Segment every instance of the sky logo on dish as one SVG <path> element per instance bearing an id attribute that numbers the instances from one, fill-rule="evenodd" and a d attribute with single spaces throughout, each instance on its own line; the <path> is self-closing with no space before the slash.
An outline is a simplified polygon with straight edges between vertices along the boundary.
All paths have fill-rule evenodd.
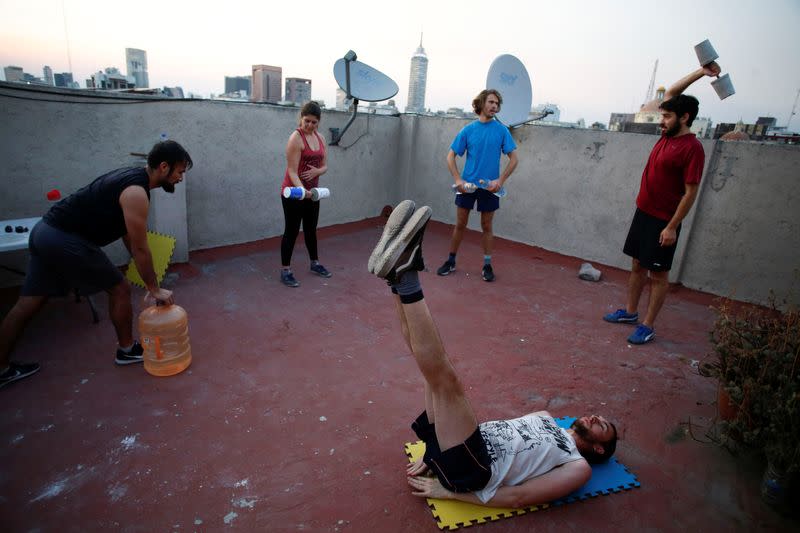
<path id="1" fill-rule="evenodd" d="M 373 75 L 371 70 L 365 69 L 359 69 L 358 72 L 359 77 L 365 82 L 370 83 L 375 83 L 376 79 Z"/>
<path id="2" fill-rule="evenodd" d="M 500 82 L 506 86 L 510 86 L 514 85 L 518 77 L 518 75 L 512 75 L 505 73 L 501 73 L 500 76 Z"/>

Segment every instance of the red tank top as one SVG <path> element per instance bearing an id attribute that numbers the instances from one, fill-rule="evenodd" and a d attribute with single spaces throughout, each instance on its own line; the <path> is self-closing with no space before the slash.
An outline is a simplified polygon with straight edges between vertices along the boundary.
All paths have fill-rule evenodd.
<path id="1" fill-rule="evenodd" d="M 311 149 L 303 132 L 299 128 L 295 131 L 299 133 L 304 145 L 301 154 L 297 171 L 298 177 L 310 167 L 319 168 L 322 164 L 325 154 L 325 143 L 319 134 L 315 132 L 318 141 L 319 147 L 316 151 Z M 304 180 L 300 178 L 305 189 L 309 190 L 318 186 L 319 177 L 318 176 L 310 180 Z M 281 187 L 281 191 L 286 187 L 293 187 L 294 185 L 291 181 L 287 167 Z"/>

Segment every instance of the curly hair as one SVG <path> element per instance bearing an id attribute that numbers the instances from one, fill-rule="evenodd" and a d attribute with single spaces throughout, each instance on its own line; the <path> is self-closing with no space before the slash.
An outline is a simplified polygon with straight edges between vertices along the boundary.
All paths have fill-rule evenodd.
<path id="1" fill-rule="evenodd" d="M 500 93 L 495 89 L 484 89 L 473 99 L 472 104 L 473 110 L 476 114 L 480 115 L 486 102 L 486 100 L 491 93 L 496 96 L 498 100 L 498 112 L 502 104 L 502 97 Z"/>

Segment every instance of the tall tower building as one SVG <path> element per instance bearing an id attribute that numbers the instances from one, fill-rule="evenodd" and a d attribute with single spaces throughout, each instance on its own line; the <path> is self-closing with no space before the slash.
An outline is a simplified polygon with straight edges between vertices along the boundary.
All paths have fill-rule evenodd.
<path id="1" fill-rule="evenodd" d="M 285 100 L 293 102 L 301 105 L 311 100 L 311 87 L 312 83 L 310 79 L 296 78 L 287 78 L 285 88 Z"/>
<path id="2" fill-rule="evenodd" d="M 149 79 L 147 69 L 147 56 L 146 51 L 132 48 L 125 48 L 126 55 L 127 73 L 128 76 L 133 76 L 135 80 L 135 84 L 137 88 L 149 88 Z"/>
<path id="3" fill-rule="evenodd" d="M 282 72 L 282 68 L 268 65 L 253 65 L 252 70 L 252 102 L 261 102 L 278 103 L 281 99 Z"/>
<path id="4" fill-rule="evenodd" d="M 406 112 L 417 113 L 421 113 L 425 111 L 425 98 L 427 75 L 428 58 L 422 45 L 422 34 L 419 46 L 411 59 L 410 75 L 409 82 L 408 102 L 406 108 Z"/>

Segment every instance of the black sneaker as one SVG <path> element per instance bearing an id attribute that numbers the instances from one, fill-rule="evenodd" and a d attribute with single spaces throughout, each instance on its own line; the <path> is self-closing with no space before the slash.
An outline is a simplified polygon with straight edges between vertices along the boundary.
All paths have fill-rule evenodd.
<path id="1" fill-rule="evenodd" d="M 39 371 L 41 366 L 37 363 L 30 363 L 26 364 L 24 363 L 10 362 L 9 368 L 0 375 L 0 388 L 1 388 L 13 382 L 29 376 Z"/>
<path id="2" fill-rule="evenodd" d="M 281 275 L 281 282 L 285 285 L 289 287 L 295 288 L 300 286 L 300 284 L 294 277 L 292 271 L 281 270 L 280 277 Z"/>
<path id="3" fill-rule="evenodd" d="M 437 275 L 442 276 L 446 276 L 455 271 L 455 263 L 448 259 L 437 271 Z"/>
<path id="4" fill-rule="evenodd" d="M 139 363 L 143 362 L 143 348 L 138 341 L 134 341 L 133 345 L 128 353 L 125 352 L 119 347 L 116 352 L 115 363 L 118 365 L 126 365 Z"/>
<path id="5" fill-rule="evenodd" d="M 495 280 L 495 276 L 491 264 L 484 264 L 482 271 L 482 278 L 484 281 L 491 282 Z"/>

